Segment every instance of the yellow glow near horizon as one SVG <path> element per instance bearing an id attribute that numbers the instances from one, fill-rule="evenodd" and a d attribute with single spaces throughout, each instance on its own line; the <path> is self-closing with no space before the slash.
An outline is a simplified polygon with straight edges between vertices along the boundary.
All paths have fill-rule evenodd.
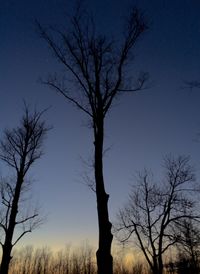
<path id="1" fill-rule="evenodd" d="M 133 253 L 129 252 L 125 254 L 123 261 L 124 261 L 124 265 L 127 267 L 131 267 L 135 261 L 135 257 Z"/>

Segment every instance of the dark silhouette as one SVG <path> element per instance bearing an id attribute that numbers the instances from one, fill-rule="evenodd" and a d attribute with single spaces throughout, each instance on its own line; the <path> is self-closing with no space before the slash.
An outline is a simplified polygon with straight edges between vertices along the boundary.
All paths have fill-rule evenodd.
<path id="1" fill-rule="evenodd" d="M 0 143 L 0 159 L 8 165 L 14 175 L 13 179 L 8 182 L 1 182 L 1 203 L 0 226 L 1 232 L 3 236 L 0 242 L 2 249 L 2 259 L 0 269 L 0 274 L 7 274 L 9 269 L 9 265 L 11 258 L 11 253 L 12 249 L 25 234 L 31 232 L 40 222 L 37 211 L 31 213 L 29 212 L 25 216 L 20 213 L 20 205 L 22 201 L 22 195 L 27 184 L 26 177 L 29 170 L 35 161 L 41 157 L 41 146 L 45 135 L 47 131 L 45 124 L 41 119 L 42 112 L 35 112 L 31 115 L 27 107 L 25 108 L 25 112 L 19 127 L 11 130 L 5 130 L 3 139 Z M 22 233 L 14 238 L 15 229 L 21 225 L 23 230 Z"/>
<path id="2" fill-rule="evenodd" d="M 178 269 L 182 266 L 183 268 L 184 263 L 187 264 L 188 273 L 198 274 L 200 271 L 199 259 L 200 257 L 200 233 L 199 224 L 197 224 L 191 219 L 187 220 L 185 220 L 179 224 L 178 228 L 178 233 L 180 237 L 177 247 L 178 253 L 178 260 L 176 263 L 176 265 Z"/>
<path id="3" fill-rule="evenodd" d="M 195 190 L 193 170 L 189 164 L 189 158 L 181 156 L 176 159 L 169 157 L 165 159 L 165 178 L 159 185 L 152 182 L 153 179 L 150 173 L 146 171 L 139 176 L 139 184 L 137 189 L 133 188 L 128 204 L 124 209 L 120 211 L 118 218 L 119 222 L 117 230 L 120 234 L 120 238 L 123 242 L 128 240 L 133 234 L 146 259 L 153 274 L 163 274 L 163 254 L 171 247 L 178 243 L 180 244 L 183 237 L 183 232 L 181 232 L 180 228 L 183 222 L 191 220 L 195 221 L 199 221 L 200 215 L 195 213 L 195 196 L 193 191 Z"/>
<path id="4" fill-rule="evenodd" d="M 127 19 L 124 31 L 124 35 L 121 39 L 121 44 L 114 41 L 110 38 L 96 33 L 94 21 L 90 16 L 79 7 L 76 11 L 76 15 L 71 18 L 71 24 L 67 31 L 63 31 L 52 29 L 45 30 L 38 22 L 37 24 L 41 36 L 47 43 L 57 59 L 67 71 L 67 77 L 51 76 L 45 83 L 56 91 L 86 114 L 88 115 L 93 129 L 94 147 L 94 165 L 95 187 L 97 202 L 97 206 L 99 230 L 99 247 L 97 253 L 98 274 L 113 274 L 111 247 L 113 236 L 111 232 L 112 225 L 109 220 L 108 205 L 109 196 L 106 192 L 104 183 L 103 168 L 104 121 L 107 114 L 113 103 L 113 100 L 125 93 L 140 90 L 144 85 L 147 75 L 143 72 L 133 85 L 130 80 L 126 81 L 128 77 L 127 65 L 131 63 L 131 56 L 130 54 L 141 35 L 147 28 L 143 16 L 137 8 L 132 9 Z"/>

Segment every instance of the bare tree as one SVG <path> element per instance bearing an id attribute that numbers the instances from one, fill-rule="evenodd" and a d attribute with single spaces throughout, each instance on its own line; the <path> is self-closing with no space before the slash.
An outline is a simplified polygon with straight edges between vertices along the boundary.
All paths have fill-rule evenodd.
<path id="1" fill-rule="evenodd" d="M 27 174 L 34 162 L 40 158 L 42 154 L 41 146 L 47 130 L 43 121 L 41 121 L 42 112 L 35 112 L 31 115 L 27 107 L 25 107 L 25 113 L 18 127 L 11 130 L 5 130 L 3 138 L 0 144 L 0 159 L 7 164 L 13 174 L 13 177 L 11 181 L 1 183 L 1 189 L 0 196 L 1 200 L 0 209 L 0 229 L 2 236 L 0 243 L 2 247 L 2 259 L 0 269 L 0 274 L 7 274 L 8 272 L 12 249 L 24 235 L 32 231 L 40 222 L 37 211 L 29 212 L 22 214 L 23 210 L 19 208 L 22 201 L 23 192 L 27 185 Z M 22 227 L 22 231 L 18 236 L 15 232 L 20 225 Z"/>
<path id="2" fill-rule="evenodd" d="M 109 196 L 106 192 L 104 183 L 103 166 L 104 126 L 105 118 L 113 103 L 116 98 L 125 93 L 137 91 L 142 89 L 147 78 L 147 74 L 143 73 L 134 81 L 134 75 L 129 80 L 128 66 L 132 62 L 131 53 L 140 37 L 145 31 L 147 27 L 143 17 L 139 10 L 135 8 L 131 10 L 126 22 L 123 35 L 120 42 L 116 42 L 106 36 L 96 32 L 94 20 L 85 12 L 79 7 L 76 11 L 76 15 L 72 17 L 70 27 L 65 31 L 61 31 L 57 29 L 44 29 L 38 22 L 37 24 L 41 35 L 57 59 L 65 69 L 66 73 L 63 77 L 51 76 L 45 83 L 56 91 L 80 110 L 84 112 L 89 118 L 93 130 L 94 146 L 94 166 L 95 188 L 97 203 L 97 207 L 99 230 L 99 245 L 97 253 L 98 274 L 112 274 L 113 262 L 111 254 L 111 247 L 113 236 L 111 232 L 112 225 L 109 220 L 108 205 Z"/>
<path id="3" fill-rule="evenodd" d="M 120 234 L 120 238 L 123 242 L 129 240 L 131 236 L 134 236 L 139 247 L 142 251 L 151 269 L 154 274 L 163 274 L 163 255 L 167 250 L 178 242 L 180 242 L 181 234 L 177 227 L 179 227 L 181 222 L 187 220 L 199 221 L 200 215 L 195 213 L 195 196 L 193 191 L 195 190 L 194 179 L 194 174 L 192 168 L 189 164 L 189 157 L 181 156 L 176 159 L 169 157 L 165 158 L 165 181 L 158 184 L 152 182 L 153 179 L 151 174 L 146 171 L 139 176 L 139 185 L 137 189 L 133 189 L 128 204 L 124 209 L 120 211 L 118 218 L 119 222 L 117 230 Z M 188 195 L 192 192 L 193 195 Z"/>
<path id="4" fill-rule="evenodd" d="M 177 227 L 178 231 L 177 234 L 179 234 L 179 240 L 177 244 L 178 258 L 178 262 L 175 263 L 178 265 L 183 261 L 187 262 L 188 267 L 192 273 L 196 274 L 199 273 L 200 267 L 199 269 L 200 250 L 199 252 L 200 242 L 200 232 L 199 223 L 195 223 L 192 219 L 186 220 L 184 219 L 183 221 L 179 223 Z"/>

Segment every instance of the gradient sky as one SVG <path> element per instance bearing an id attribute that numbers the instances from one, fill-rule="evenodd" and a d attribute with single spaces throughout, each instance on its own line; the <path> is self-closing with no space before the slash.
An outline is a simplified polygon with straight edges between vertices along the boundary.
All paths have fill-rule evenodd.
<path id="1" fill-rule="evenodd" d="M 28 235 L 22 240 L 20 244 L 48 245 L 52 247 L 63 247 L 67 243 L 79 244 L 86 240 L 93 244 L 97 243 L 98 236 L 97 229 L 96 202 L 94 193 L 86 187 L 83 177 L 87 166 L 83 163 L 92 157 L 92 132 L 87 127 L 87 118 L 51 90 L 38 83 L 38 79 L 56 71 L 59 67 L 43 40 L 39 38 L 35 30 L 34 19 L 36 18 L 44 25 L 52 24 L 58 26 L 65 24 L 65 14 L 71 14 L 73 1 L 63 0 L 31 0 L 27 1 L 1 0 L 0 12 L 0 128 L 1 132 L 6 127 L 15 127 L 22 114 L 23 98 L 32 105 L 42 109 L 51 106 L 44 118 L 53 128 L 49 133 L 44 146 L 45 154 L 32 170 L 30 175 L 33 179 L 33 195 L 42 208 L 42 212 L 47 215 L 47 220 L 41 228 Z M 196 168 L 198 175 L 200 168 L 200 143 L 196 141 L 197 134 L 200 130 L 200 91 L 182 89 L 185 80 L 200 79 L 200 0 L 194 0 L 141 0 L 134 3 L 143 9 L 150 23 L 149 29 L 137 46 L 133 72 L 148 71 L 150 75 L 151 88 L 137 94 L 127 95 L 117 102 L 108 116 L 106 121 L 105 148 L 110 148 L 104 159 L 106 189 L 110 196 L 109 204 L 111 220 L 114 220 L 118 210 L 126 201 L 135 172 L 147 167 L 160 174 L 163 156 L 170 153 L 174 155 L 184 154 L 191 155 L 192 161 Z M 93 1 L 89 0 L 88 7 L 92 10 L 100 28 L 115 32 L 120 31 L 120 21 L 125 14 L 130 1 L 110 0 Z M 4 175 L 4 168 L 0 164 L 0 172 Z"/>

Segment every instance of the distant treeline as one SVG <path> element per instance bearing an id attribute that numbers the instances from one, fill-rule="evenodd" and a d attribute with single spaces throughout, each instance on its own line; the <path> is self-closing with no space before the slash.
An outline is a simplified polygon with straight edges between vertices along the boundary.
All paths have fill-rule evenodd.
<path id="1" fill-rule="evenodd" d="M 9 274 L 97 274 L 97 268 L 95 255 L 95 251 L 90 245 L 84 245 L 78 248 L 73 248 L 69 246 L 59 251 L 53 252 L 50 248 L 46 247 L 40 248 L 35 248 L 32 246 L 27 246 L 20 249 L 15 249 L 13 252 L 13 257 L 11 261 L 9 270 Z M 114 266 L 114 274 L 132 274 L 130 273 L 142 274 L 149 273 L 146 271 L 146 267 L 143 263 L 139 262 L 132 264 L 130 261 L 129 265 L 125 259 L 123 251 L 118 251 L 115 257 Z"/>
<path id="2" fill-rule="evenodd" d="M 86 244 L 76 248 L 69 245 L 59 251 L 53 252 L 49 247 L 35 248 L 32 246 L 28 246 L 13 250 L 13 257 L 10 265 L 9 274 L 97 274 L 97 268 L 94 249 L 90 245 Z M 142 259 L 140 260 L 135 258 L 132 262 L 129 258 L 127 262 L 127 252 L 122 248 L 114 251 L 115 255 L 114 266 L 114 274 L 151 274 L 147 264 Z M 165 264 L 164 273 L 169 274 L 193 274 L 200 273 L 197 270 L 193 269 L 193 265 L 189 258 L 182 253 L 177 252 L 173 259 L 168 256 L 165 259 L 166 263 Z"/>

